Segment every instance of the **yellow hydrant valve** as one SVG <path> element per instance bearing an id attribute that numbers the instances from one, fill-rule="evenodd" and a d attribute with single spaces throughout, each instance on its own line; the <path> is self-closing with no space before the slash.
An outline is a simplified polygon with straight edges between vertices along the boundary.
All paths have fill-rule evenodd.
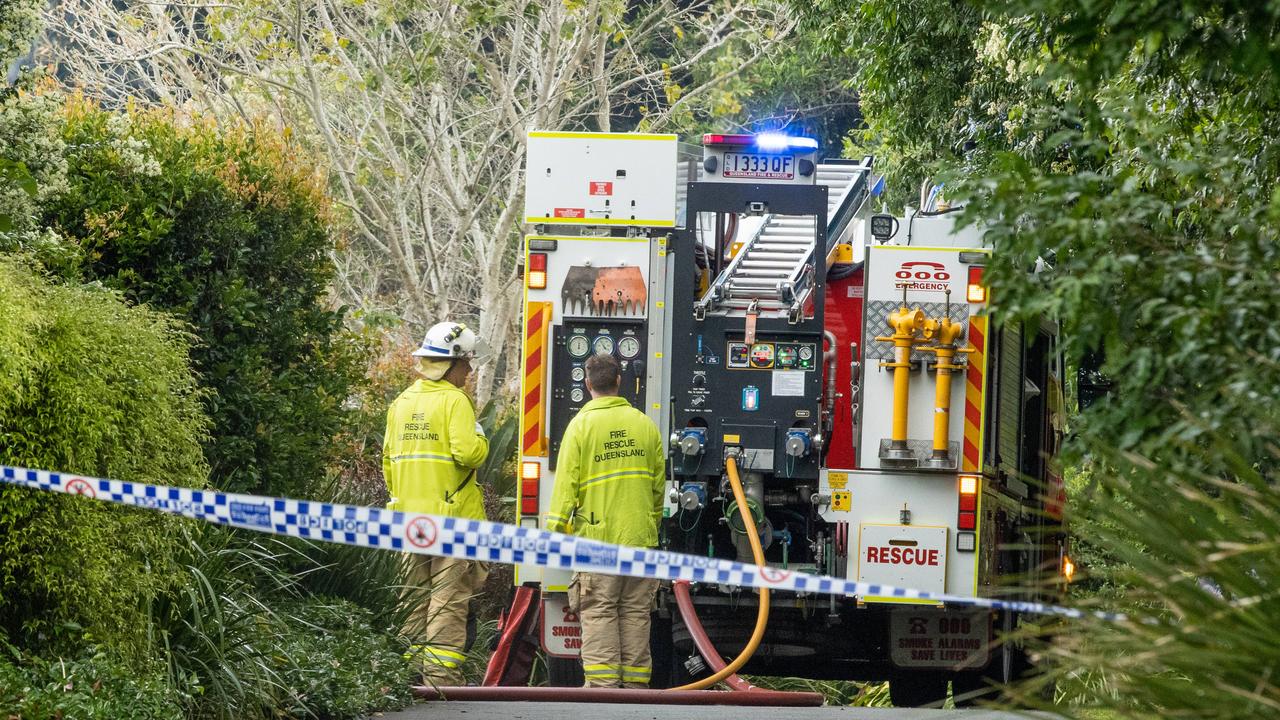
<path id="1" fill-rule="evenodd" d="M 928 467 L 942 469 L 953 469 L 956 464 L 949 451 L 949 439 L 951 384 L 952 373 L 966 369 L 964 364 L 958 365 L 954 363 L 956 355 L 975 352 L 973 347 L 956 348 L 956 342 L 963 333 L 964 326 L 951 320 L 949 316 L 949 291 L 947 291 L 946 315 L 937 319 L 928 319 L 923 330 L 924 337 L 934 340 L 936 344 L 919 348 L 923 352 L 933 352 L 936 357 L 935 369 L 936 375 L 933 444 L 931 457 L 923 463 Z"/>
<path id="2" fill-rule="evenodd" d="M 889 447 L 881 453 L 881 460 L 900 466 L 915 464 L 916 459 L 907 446 L 908 408 L 911 364 L 910 357 L 913 346 L 924 341 L 918 334 L 925 327 L 925 316 L 921 308 L 910 309 L 906 306 L 904 289 L 904 300 L 899 309 L 890 314 L 888 321 L 894 332 L 889 337 L 879 336 L 874 339 L 883 342 L 892 342 L 894 347 L 894 362 L 881 361 L 879 367 L 892 368 L 894 373 L 892 429 Z"/>

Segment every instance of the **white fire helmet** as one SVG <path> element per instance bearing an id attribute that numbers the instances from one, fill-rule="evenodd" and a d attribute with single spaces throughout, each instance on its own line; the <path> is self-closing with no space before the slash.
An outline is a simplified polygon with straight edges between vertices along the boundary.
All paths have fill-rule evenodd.
<path id="1" fill-rule="evenodd" d="M 434 325 L 428 330 L 420 347 L 412 353 L 413 356 L 426 359 L 474 358 L 484 354 L 484 346 L 473 331 L 460 323 L 442 322 Z"/>

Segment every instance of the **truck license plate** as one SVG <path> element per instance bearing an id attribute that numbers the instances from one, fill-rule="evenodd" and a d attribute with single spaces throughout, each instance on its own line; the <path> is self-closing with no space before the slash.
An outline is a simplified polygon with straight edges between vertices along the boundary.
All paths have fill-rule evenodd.
<path id="1" fill-rule="evenodd" d="M 989 613 L 982 611 L 942 611 L 923 608 L 895 608 L 890 615 L 891 661 L 899 667 L 942 667 L 956 669 L 980 668 L 986 665 L 989 656 L 991 622 Z"/>
<path id="2" fill-rule="evenodd" d="M 728 177 L 772 179 L 780 179 L 789 180 L 794 178 L 795 157 L 791 155 L 775 155 L 736 153 L 724 153 L 724 167 L 722 175 Z"/>

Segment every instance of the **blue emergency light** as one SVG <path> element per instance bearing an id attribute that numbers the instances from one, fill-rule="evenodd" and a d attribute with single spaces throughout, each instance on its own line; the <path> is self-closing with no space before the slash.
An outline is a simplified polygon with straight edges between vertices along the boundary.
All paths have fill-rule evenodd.
<path id="1" fill-rule="evenodd" d="M 752 148 L 762 153 L 783 152 L 790 150 L 813 151 L 818 150 L 818 140 L 811 138 L 790 136 L 780 132 L 765 132 L 754 135 L 740 134 L 705 134 L 703 138 L 703 146 L 724 146 Z"/>

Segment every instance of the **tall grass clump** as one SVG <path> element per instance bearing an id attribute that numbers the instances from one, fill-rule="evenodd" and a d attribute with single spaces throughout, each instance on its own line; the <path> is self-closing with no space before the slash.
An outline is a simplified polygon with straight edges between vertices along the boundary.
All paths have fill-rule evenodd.
<path id="1" fill-rule="evenodd" d="M 1230 467 L 1229 473 L 1207 473 L 1191 464 L 1162 462 L 1131 453 L 1113 453 L 1106 458 L 1110 471 L 1097 482 L 1089 507 L 1095 518 L 1093 542 L 1107 547 L 1116 564 L 1113 570 L 1125 589 L 1120 606 L 1130 617 L 1123 624 L 1084 619 L 1043 650 L 1056 668 L 1053 674 L 1075 708 L 1105 708 L 1120 716 L 1229 720 L 1280 716 L 1280 560 L 1280 444 L 1280 423 L 1274 411 L 1262 410 L 1252 418 L 1260 438 L 1270 437 L 1265 455 L 1251 459 L 1240 454 L 1231 438 L 1220 438 L 1201 447 L 1214 467 Z"/>
<path id="2" fill-rule="evenodd" d="M 406 644 L 397 639 L 394 610 L 373 603 L 380 613 L 339 597 L 317 593 L 308 585 L 311 577 L 328 570 L 319 559 L 326 556 L 307 543 L 215 527 L 194 525 L 187 528 L 182 561 L 193 581 L 152 606 L 150 632 L 164 649 L 171 683 L 192 695 L 189 712 L 200 718 L 270 718 L 282 713 L 296 717 L 355 717 L 367 712 L 397 707 L 409 702 L 410 667 L 401 657 Z M 387 558 L 398 560 L 398 554 L 382 553 Z"/>

